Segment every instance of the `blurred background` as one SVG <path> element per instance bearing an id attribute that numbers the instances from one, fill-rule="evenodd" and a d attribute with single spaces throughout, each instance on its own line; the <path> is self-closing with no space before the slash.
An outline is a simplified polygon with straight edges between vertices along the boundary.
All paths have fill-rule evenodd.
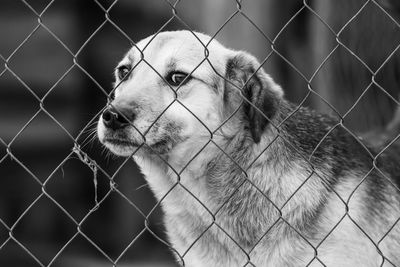
<path id="1" fill-rule="evenodd" d="M 0 266 L 113 266 L 112 261 L 118 260 L 118 266 L 176 266 L 169 248 L 162 240 L 166 240 L 162 223 L 162 213 L 133 161 L 107 156 L 97 139 L 87 143 L 99 113 L 107 102 L 106 93 L 112 91 L 113 69 L 132 44 L 128 38 L 137 41 L 160 30 L 191 29 L 213 35 L 226 46 L 251 52 L 262 61 L 266 59 L 264 67 L 284 89 L 289 100 L 314 108 L 343 120 L 345 126 L 355 132 L 363 132 L 381 128 L 389 122 L 397 105 L 391 98 L 398 99 L 400 80 L 400 53 L 397 49 L 400 43 L 400 4 L 395 0 L 368 1 L 364 0 L 321 0 L 315 1 L 271 0 L 234 1 L 228 0 L 182 0 L 176 4 L 177 17 L 173 16 L 171 4 L 163 0 L 80 1 L 76 0 L 28 0 L 24 1 L 2 0 L 0 6 Z M 79 155 L 73 152 L 75 138 L 84 152 Z M 102 169 L 95 169 L 90 165 L 95 161 Z M 233 18 L 220 30 L 221 26 L 233 14 Z M 96 192 L 100 206 L 92 211 L 96 204 Z M 112 191 L 110 186 L 115 186 L 118 192 Z M 114 183 L 110 185 L 110 176 Z"/>

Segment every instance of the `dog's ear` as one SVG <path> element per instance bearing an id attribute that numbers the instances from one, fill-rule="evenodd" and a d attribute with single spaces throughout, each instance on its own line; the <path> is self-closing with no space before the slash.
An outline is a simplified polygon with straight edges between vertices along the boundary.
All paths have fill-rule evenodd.
<path id="1" fill-rule="evenodd" d="M 257 60 L 249 54 L 244 52 L 238 52 L 227 60 L 226 71 L 226 77 L 224 97 L 226 102 L 232 93 L 232 90 L 241 91 L 241 96 L 245 98 L 243 105 L 244 115 L 248 122 L 248 126 L 253 139 L 257 144 L 260 140 L 262 134 L 272 118 L 276 113 L 279 107 L 279 103 L 283 96 L 283 91 L 261 67 Z"/>

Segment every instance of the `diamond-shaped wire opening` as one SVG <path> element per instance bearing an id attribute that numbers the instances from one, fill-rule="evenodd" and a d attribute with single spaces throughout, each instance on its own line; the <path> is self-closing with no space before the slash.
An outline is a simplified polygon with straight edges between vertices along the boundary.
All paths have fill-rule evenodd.
<path id="1" fill-rule="evenodd" d="M 14 137 L 10 147 L 15 157 L 21 160 L 28 168 L 32 172 L 42 179 L 49 175 L 59 162 L 63 160 L 70 152 L 70 148 L 73 144 L 73 142 L 67 133 L 51 118 L 43 112 L 39 112 L 37 116 L 31 120 L 29 124 L 20 131 L 20 133 Z M 40 161 L 39 154 L 43 156 L 50 156 L 56 148 L 57 151 L 64 152 L 49 158 L 47 166 L 42 166 L 39 164 L 35 164 Z M 26 150 L 27 144 L 35 144 L 30 146 L 31 150 Z M 39 169 L 45 167 L 45 170 Z"/>
<path id="2" fill-rule="evenodd" d="M 7 65 L 18 78 L 25 82 L 27 86 L 41 98 L 53 84 L 72 66 L 70 53 L 49 33 L 40 26 L 35 32 L 19 50 L 15 52 L 9 60 Z"/>
<path id="3" fill-rule="evenodd" d="M 19 220 L 17 224 L 13 226 L 13 237 L 20 242 L 39 259 L 43 263 L 49 263 L 54 256 L 75 233 L 76 232 L 76 228 L 73 222 L 71 222 L 63 212 L 59 210 L 57 206 L 53 202 L 42 196 Z M 62 223 L 62 234 L 60 233 L 58 228 L 54 222 L 58 221 Z M 32 239 L 46 246 L 46 250 L 36 244 L 38 243 L 32 243 Z"/>

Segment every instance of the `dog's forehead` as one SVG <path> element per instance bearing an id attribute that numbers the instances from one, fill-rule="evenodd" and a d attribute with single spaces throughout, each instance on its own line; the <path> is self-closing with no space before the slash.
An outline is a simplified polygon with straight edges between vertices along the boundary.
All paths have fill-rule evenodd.
<path id="1" fill-rule="evenodd" d="M 172 32 L 162 32 L 158 34 L 150 36 L 138 42 L 127 54 L 126 59 L 132 62 L 137 62 L 143 57 L 148 63 L 153 64 L 168 61 L 172 63 L 178 62 L 183 64 L 187 63 L 195 65 L 201 63 L 206 58 L 217 65 L 223 64 L 227 55 L 230 51 L 230 50 L 221 45 L 219 42 L 204 34 L 187 31 L 174 31 Z"/>

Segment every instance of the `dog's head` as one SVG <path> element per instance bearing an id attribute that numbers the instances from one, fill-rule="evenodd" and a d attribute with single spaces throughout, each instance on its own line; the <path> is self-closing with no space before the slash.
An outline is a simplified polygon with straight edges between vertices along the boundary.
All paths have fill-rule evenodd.
<path id="1" fill-rule="evenodd" d="M 178 31 L 174 32 L 164 32 L 144 39 L 129 51 L 115 70 L 116 87 L 114 99 L 105 110 L 98 123 L 98 135 L 101 142 L 115 154 L 128 157 L 143 143 L 151 150 L 161 153 L 166 153 L 176 145 L 183 142 L 211 136 L 211 133 L 229 125 L 231 135 L 239 131 L 245 131 L 258 144 L 266 127 L 278 108 L 278 103 L 282 96 L 282 91 L 264 71 L 254 57 L 244 52 L 234 51 L 223 46 L 208 36 L 187 31 Z M 236 114 L 228 122 L 224 123 L 234 113 Z"/>

